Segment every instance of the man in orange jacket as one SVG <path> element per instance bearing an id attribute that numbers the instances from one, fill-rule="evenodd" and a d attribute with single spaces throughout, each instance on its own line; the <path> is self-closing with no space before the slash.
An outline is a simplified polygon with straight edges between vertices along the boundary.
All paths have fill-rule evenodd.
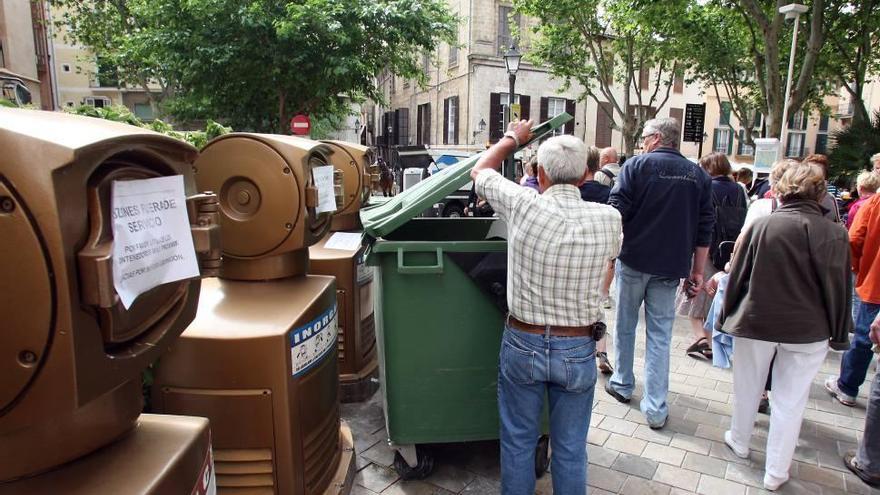
<path id="1" fill-rule="evenodd" d="M 864 383 L 873 355 L 872 348 L 873 344 L 869 336 L 870 326 L 880 311 L 880 263 L 877 258 L 880 257 L 880 195 L 876 195 L 864 203 L 849 231 L 853 270 L 856 275 L 856 292 L 862 301 L 855 318 L 854 336 L 851 342 L 849 350 L 842 356 L 840 377 L 830 377 L 825 383 L 825 387 L 838 401 L 847 406 L 854 407 L 860 386 Z"/>

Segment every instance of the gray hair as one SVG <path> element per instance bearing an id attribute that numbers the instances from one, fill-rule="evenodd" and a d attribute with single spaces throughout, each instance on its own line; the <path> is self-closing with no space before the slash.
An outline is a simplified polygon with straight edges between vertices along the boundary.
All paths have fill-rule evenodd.
<path id="1" fill-rule="evenodd" d="M 643 135 L 659 134 L 660 140 L 660 145 L 666 147 L 671 147 L 677 149 L 679 146 L 679 133 L 680 125 L 677 119 L 671 118 L 655 118 L 647 121 L 644 125 Z"/>
<path id="2" fill-rule="evenodd" d="M 549 138 L 539 147 L 537 155 L 539 167 L 543 168 L 550 181 L 554 184 L 570 183 L 580 181 L 585 174 L 587 158 L 586 146 L 582 140 L 570 135 L 563 135 Z"/>
<path id="3" fill-rule="evenodd" d="M 600 155 L 600 160 L 605 161 L 608 163 L 618 163 L 618 155 L 617 150 L 613 147 L 607 147 L 602 149 Z"/>
<path id="4" fill-rule="evenodd" d="M 880 153 L 876 153 L 870 157 L 870 161 L 872 164 L 872 165 L 877 163 L 880 162 Z"/>

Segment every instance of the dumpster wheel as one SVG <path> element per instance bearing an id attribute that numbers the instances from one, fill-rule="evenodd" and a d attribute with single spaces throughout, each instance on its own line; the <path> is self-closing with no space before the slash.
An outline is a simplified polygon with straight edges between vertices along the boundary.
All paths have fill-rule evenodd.
<path id="1" fill-rule="evenodd" d="M 427 450 L 427 448 L 421 445 L 416 445 L 417 466 L 412 466 L 407 462 L 399 451 L 395 451 L 393 466 L 398 475 L 404 480 L 420 480 L 426 478 L 433 472 L 434 464 L 434 457 Z"/>
<path id="2" fill-rule="evenodd" d="M 550 462 L 549 449 L 549 437 L 546 435 L 542 435 L 539 439 L 536 447 L 535 460 L 535 470 L 536 478 L 540 478 L 545 474 L 549 467 Z"/>

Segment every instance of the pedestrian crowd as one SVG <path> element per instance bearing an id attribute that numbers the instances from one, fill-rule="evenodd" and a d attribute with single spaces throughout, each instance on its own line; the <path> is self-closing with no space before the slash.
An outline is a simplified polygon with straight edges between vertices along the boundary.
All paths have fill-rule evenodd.
<path id="1" fill-rule="evenodd" d="M 810 155 L 802 161 L 783 160 L 774 164 L 768 178 L 755 178 L 748 167 L 734 172 L 725 154 L 713 153 L 693 163 L 678 151 L 680 125 L 674 118 L 656 118 L 645 123 L 641 137 L 642 154 L 620 161 L 614 148 L 597 149 L 572 136 L 556 136 L 542 142 L 520 186 L 498 174 L 503 159 L 532 137 L 530 120 L 510 124 L 503 138 L 485 152 L 472 171 L 476 192 L 508 227 L 507 314 L 500 355 L 498 387 L 503 495 L 533 494 L 535 483 L 534 457 L 544 403 L 548 401 L 554 494 L 584 494 L 586 490 L 586 441 L 598 370 L 609 375 L 604 391 L 619 402 L 630 403 L 636 389 L 635 344 L 640 309 L 644 306 L 645 350 L 640 408 L 650 429 L 663 429 L 669 417 L 668 396 L 673 323 L 677 315 L 687 317 L 694 339 L 685 354 L 733 369 L 733 415 L 723 441 L 737 457 L 748 458 L 756 416 L 761 412 L 770 414 L 764 477 L 764 489 L 775 491 L 787 481 L 812 382 L 830 349 L 844 352 L 839 375 L 826 380 L 825 387 L 842 405 L 854 406 L 880 338 L 880 243 L 880 152 L 871 158 L 871 169 L 857 178 L 858 199 L 841 209 L 836 189 L 827 182 L 828 162 L 824 155 Z M 864 435 L 858 451 L 845 454 L 844 464 L 867 484 L 880 487 L 880 375 L 869 392 Z M 616 304 L 613 365 L 606 352 L 604 312 Z"/>

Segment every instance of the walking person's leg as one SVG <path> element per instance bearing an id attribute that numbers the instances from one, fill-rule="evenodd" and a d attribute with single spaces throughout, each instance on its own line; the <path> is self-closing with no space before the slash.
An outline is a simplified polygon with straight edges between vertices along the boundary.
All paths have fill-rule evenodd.
<path id="1" fill-rule="evenodd" d="M 864 435 L 857 451 L 848 452 L 844 456 L 844 463 L 850 470 L 866 483 L 875 487 L 880 487 L 880 371 L 875 376 L 869 396 L 865 421 Z"/>
<path id="2" fill-rule="evenodd" d="M 549 344 L 543 336 L 524 333 L 506 328 L 501 345 L 498 384 L 498 401 L 500 424 L 502 494 L 507 495 L 533 495 L 535 484 L 535 451 L 540 433 L 540 418 L 544 403 L 547 370 L 545 352 Z"/>
<path id="3" fill-rule="evenodd" d="M 771 398 L 771 418 L 766 450 L 766 459 L 764 485 L 766 489 L 775 490 L 789 478 L 789 471 L 799 435 L 802 421 L 812 382 L 821 367 L 828 352 L 828 343 L 824 341 L 808 344 L 779 344 L 772 371 L 774 388 Z"/>
<path id="4" fill-rule="evenodd" d="M 750 441 L 753 430 L 758 407 L 770 368 L 770 363 L 775 352 L 776 344 L 769 342 L 743 338 L 734 338 L 733 368 L 734 408 L 732 416 L 731 429 L 725 433 L 725 443 L 740 457 L 748 457 Z"/>
<path id="5" fill-rule="evenodd" d="M 629 401 L 635 387 L 635 379 L 633 371 L 633 366 L 635 346 L 635 335 L 638 322 L 638 312 L 644 300 L 648 276 L 630 268 L 617 259 L 616 267 L 617 305 L 614 343 L 616 368 L 613 375 L 606 385 L 606 390 L 619 401 Z"/>
<path id="6" fill-rule="evenodd" d="M 646 340 L 644 392 L 640 407 L 647 420 L 650 427 L 656 429 L 664 426 L 668 417 L 667 397 L 668 393 L 670 352 L 673 326 L 675 318 L 675 296 L 680 280 L 671 278 L 651 276 L 647 285 L 645 301 L 646 327 Z"/>
<path id="7" fill-rule="evenodd" d="M 597 376 L 594 355 L 595 346 L 591 338 L 565 338 L 553 337 L 551 341 L 550 380 L 548 390 L 550 414 L 551 458 L 551 468 L 554 493 L 561 494 L 586 495 L 587 470 L 586 443 Z"/>
<path id="8" fill-rule="evenodd" d="M 860 386 L 864 383 L 873 355 L 872 348 L 873 344 L 869 337 L 869 328 L 871 323 L 880 311 L 880 304 L 874 304 L 862 301 L 855 323 L 854 332 L 849 349 L 844 354 L 842 358 L 839 378 L 831 377 L 825 383 L 826 389 L 841 403 L 848 406 L 855 406 L 855 399 L 858 395 Z"/>

